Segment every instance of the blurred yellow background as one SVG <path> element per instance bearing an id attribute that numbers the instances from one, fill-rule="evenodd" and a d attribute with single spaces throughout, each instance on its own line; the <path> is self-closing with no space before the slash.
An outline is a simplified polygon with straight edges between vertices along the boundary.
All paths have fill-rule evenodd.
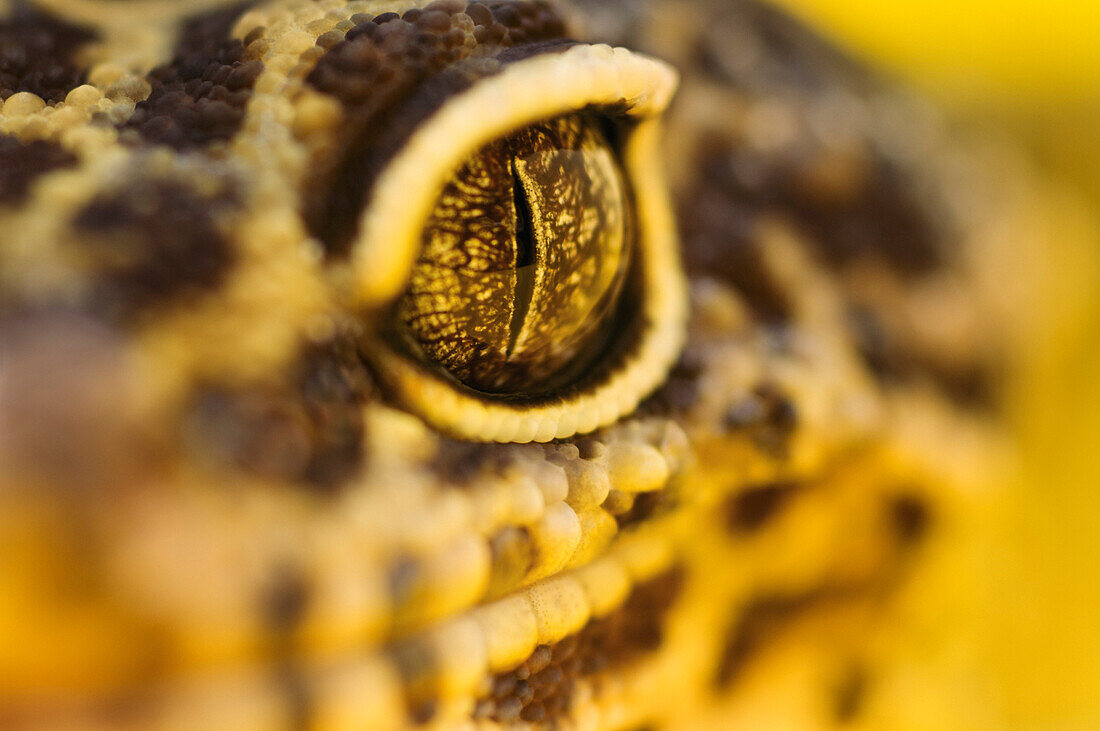
<path id="1" fill-rule="evenodd" d="M 1095 0 L 835 0 L 781 0 L 786 5 L 859 55 L 913 83 L 938 100 L 950 117 L 988 137 L 1007 136 L 1029 156 L 1060 201 L 1050 214 L 1050 240 L 1035 242 L 1034 266 L 1023 266 L 1029 300 L 1024 309 L 1033 325 L 1020 328 L 1026 339 L 1013 370 L 1009 408 L 1021 457 L 1002 521 L 995 526 L 988 553 L 983 606 L 973 607 L 971 629 L 982 671 L 991 677 L 990 703 L 1001 706 L 995 714 L 1010 728 L 1100 729 L 1100 456 L 1100 237 L 1096 232 L 1096 211 L 1100 211 L 1100 3 Z"/>

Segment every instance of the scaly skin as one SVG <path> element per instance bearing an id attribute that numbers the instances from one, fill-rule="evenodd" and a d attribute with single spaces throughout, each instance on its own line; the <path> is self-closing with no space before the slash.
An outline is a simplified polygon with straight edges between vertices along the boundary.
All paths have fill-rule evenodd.
<path id="1" fill-rule="evenodd" d="M 389 21 L 418 2 L 269 0 L 242 4 L 44 0 L 0 4 L 0 644 L 0 724 L 9 727 L 352 728 L 548 726 L 587 728 L 922 726 L 935 697 L 953 690 L 912 681 L 913 646 L 966 568 L 942 569 L 955 541 L 976 519 L 998 463 L 995 373 L 1003 347 L 982 270 L 996 216 L 1014 216 L 1016 201 L 981 181 L 981 165 L 960 155 L 929 111 L 774 10 L 747 0 L 586 1 L 567 7 L 527 1 L 443 2 Z M 635 205 L 636 265 L 608 352 L 566 387 L 505 399 L 468 390 L 395 345 L 393 303 L 405 288 L 431 205 L 460 162 L 501 135 L 588 105 L 625 125 L 616 150 Z"/>

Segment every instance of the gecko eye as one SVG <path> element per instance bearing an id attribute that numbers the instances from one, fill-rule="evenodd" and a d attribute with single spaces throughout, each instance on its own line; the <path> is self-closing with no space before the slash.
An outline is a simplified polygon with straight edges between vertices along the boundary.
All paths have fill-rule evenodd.
<path id="1" fill-rule="evenodd" d="M 462 384 L 487 393 L 529 394 L 554 390 L 584 372 L 605 346 L 631 259 L 630 205 L 625 178 L 597 115 L 577 113 L 536 124 L 485 145 L 458 170 L 438 198 L 424 228 L 419 257 L 397 311 L 399 329 L 410 349 L 446 370 Z"/>
<path id="2" fill-rule="evenodd" d="M 594 430 L 628 414 L 663 381 L 679 353 L 686 327 L 686 285 L 660 161 L 660 117 L 676 86 L 676 73 L 663 63 L 622 49 L 577 44 L 562 50 L 517 56 L 472 83 L 456 76 L 455 87 L 433 86 L 408 104 L 417 126 L 374 176 L 348 260 L 358 306 L 376 329 L 368 334 L 363 352 L 392 400 L 441 430 L 468 440 L 508 442 L 548 441 Z"/>

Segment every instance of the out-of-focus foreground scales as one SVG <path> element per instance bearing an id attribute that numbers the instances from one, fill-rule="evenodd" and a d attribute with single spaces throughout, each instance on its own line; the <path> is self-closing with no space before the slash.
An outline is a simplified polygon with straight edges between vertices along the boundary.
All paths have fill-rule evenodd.
<path id="1" fill-rule="evenodd" d="M 985 265 L 1020 207 L 947 139 L 935 115 L 766 4 L 745 0 L 399 2 L 323 0 L 0 0 L 0 726 L 7 728 L 788 728 L 933 726 L 957 689 L 935 649 L 953 602 L 965 596 L 968 567 L 956 548 L 975 521 L 997 463 L 998 309 Z"/>

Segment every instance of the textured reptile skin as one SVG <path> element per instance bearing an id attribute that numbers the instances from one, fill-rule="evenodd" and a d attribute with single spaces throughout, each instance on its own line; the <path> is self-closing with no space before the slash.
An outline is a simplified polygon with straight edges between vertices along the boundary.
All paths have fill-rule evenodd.
<path id="1" fill-rule="evenodd" d="M 420 3 L 379 0 L 200 0 L 0 0 L 0 726 L 7 728 L 489 728 L 518 725 L 595 729 L 925 727 L 938 699 L 956 692 L 947 673 L 918 672 L 945 621 L 944 597 L 965 597 L 966 570 L 950 553 L 981 511 L 999 462 L 998 367 L 1004 345 L 985 261 L 1017 203 L 952 142 L 934 112 L 771 7 L 751 0 L 590 0 L 562 6 L 531 0 Z M 635 212 L 636 253 L 618 314 L 602 327 L 615 341 L 552 389 L 505 397 L 473 391 L 426 364 L 394 339 L 394 303 L 407 284 L 430 201 L 474 149 L 569 109 L 607 117 Z M 421 290 L 448 295 L 421 274 Z"/>

